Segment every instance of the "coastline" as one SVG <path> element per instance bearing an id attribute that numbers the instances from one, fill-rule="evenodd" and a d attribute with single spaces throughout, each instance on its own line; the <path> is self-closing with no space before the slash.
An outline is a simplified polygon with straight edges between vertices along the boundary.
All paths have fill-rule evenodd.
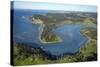
<path id="1" fill-rule="evenodd" d="M 58 41 L 48 42 L 42 40 L 41 37 L 42 33 L 44 29 L 45 25 L 42 20 L 42 24 L 40 21 L 40 23 L 36 23 L 35 21 L 35 24 L 32 20 L 32 23 L 37 25 L 37 24 L 41 26 L 39 26 L 39 30 L 40 34 L 39 32 L 39 37 L 38 37 L 40 42 L 45 44 L 50 43 L 58 43 L 63 41 L 59 38 L 61 37 L 58 37 Z M 88 37 L 88 42 L 86 43 L 90 42 L 91 38 L 88 36 L 82 33 L 81 32 L 82 28 L 80 31 L 80 33 L 81 35 L 86 37 L 87 39 Z M 91 27 L 91 25 L 87 25 L 85 23 L 75 23 L 76 25 L 79 24 L 78 25 L 82 24 L 84 27 L 86 25 L 86 28 L 87 26 Z M 67 23 L 67 25 L 72 25 L 72 23 Z M 63 26 L 62 24 L 61 26 Z M 93 24 L 92 25 L 93 27 Z"/>
<path id="2" fill-rule="evenodd" d="M 53 43 L 57 43 L 62 42 L 62 38 L 61 40 L 60 37 L 58 37 L 59 41 L 47 42 L 42 40 L 41 37 L 43 30 L 45 26 L 45 24 L 41 23 L 41 24 L 37 24 L 39 25 L 40 25 L 38 29 L 40 33 L 39 32 L 39 37 L 38 38 L 41 43 L 46 44 Z M 33 23 L 33 22 L 31 23 L 38 25 L 35 23 Z"/>
<path id="3" fill-rule="evenodd" d="M 52 43 L 58 43 L 63 41 L 58 37 L 59 39 L 59 41 L 49 42 L 43 41 L 41 38 L 42 33 L 45 26 L 45 24 L 41 24 L 39 28 L 40 32 L 39 38 L 40 42 L 45 44 Z"/>

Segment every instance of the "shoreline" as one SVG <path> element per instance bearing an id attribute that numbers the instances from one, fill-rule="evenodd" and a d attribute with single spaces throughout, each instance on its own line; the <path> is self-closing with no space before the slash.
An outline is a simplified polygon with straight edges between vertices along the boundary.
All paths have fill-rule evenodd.
<path id="1" fill-rule="evenodd" d="M 59 41 L 49 42 L 44 41 L 41 39 L 41 35 L 45 26 L 45 24 L 40 24 L 39 31 L 40 29 L 40 32 L 39 39 L 41 43 L 45 44 L 56 43 L 62 42 L 61 38 Z"/>
<path id="2" fill-rule="evenodd" d="M 40 31 L 38 39 L 39 39 L 40 43 L 47 44 L 51 44 L 49 43 L 53 44 L 51 43 L 58 43 L 63 41 L 60 39 L 58 40 L 60 41 L 49 42 L 43 41 L 41 38 L 42 33 L 45 26 L 45 24 L 41 23 L 42 24 L 37 24 L 35 25 L 40 25 L 38 29 Z M 31 22 L 34 24 L 36 23 Z M 59 36 L 59 38 L 60 38 L 60 37 Z"/>
<path id="3" fill-rule="evenodd" d="M 44 23 L 38 24 L 38 25 L 41 25 L 39 26 L 39 31 L 41 32 L 39 33 L 39 41 L 44 44 L 48 44 L 48 43 L 59 43 L 59 42 L 62 42 L 62 39 L 60 39 L 59 41 L 54 41 L 54 42 L 46 42 L 46 41 L 44 41 L 41 39 L 41 35 L 42 35 L 43 29 L 44 29 L 45 25 Z M 90 42 L 91 39 L 90 37 L 82 33 L 81 32 L 82 29 L 80 29 L 80 33 L 83 36 L 85 36 L 88 40 L 87 43 Z M 80 25 L 80 23 L 78 23 L 74 25 Z M 73 25 L 73 24 L 67 24 L 67 25 Z M 82 23 L 83 26 L 86 24 Z M 35 24 L 34 22 L 31 23 Z M 36 25 L 37 25 L 37 24 Z M 62 25 L 61 26 L 62 26 Z M 59 38 L 60 38 L 60 37 Z"/>
<path id="4" fill-rule="evenodd" d="M 85 45 L 86 45 L 88 45 L 88 42 L 89 44 L 92 39 L 87 35 L 81 32 L 82 29 L 84 29 L 83 27 L 80 31 L 81 36 L 83 36 L 87 38 L 88 39 L 86 43 L 83 44 L 86 44 L 83 46 L 79 48 L 79 52 L 80 51 L 82 47 L 83 49 Z"/>

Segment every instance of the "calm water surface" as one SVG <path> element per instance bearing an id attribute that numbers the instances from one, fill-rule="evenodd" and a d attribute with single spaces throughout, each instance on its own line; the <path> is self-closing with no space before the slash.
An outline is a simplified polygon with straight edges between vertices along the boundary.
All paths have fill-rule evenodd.
<path id="1" fill-rule="evenodd" d="M 58 28 L 54 30 L 54 33 L 58 35 L 58 36 L 62 38 L 63 41 L 59 43 L 46 44 L 42 44 L 39 40 L 39 36 L 41 31 L 39 29 L 40 25 L 36 25 L 35 23 L 35 25 L 31 23 L 32 22 L 28 19 L 31 15 L 32 17 L 32 14 L 42 14 L 39 12 L 35 12 L 31 10 L 15 10 L 14 13 L 14 18 L 13 29 L 14 27 L 13 32 L 13 36 L 16 43 L 25 43 L 27 45 L 31 45 L 33 47 L 38 47 L 42 48 L 45 52 L 50 53 L 52 55 L 58 56 L 63 54 L 66 53 L 74 53 L 78 51 L 80 47 L 84 46 L 84 45 L 87 41 L 88 40 L 87 37 L 83 36 L 80 34 L 80 30 L 82 27 L 82 25 L 66 25 L 59 27 Z"/>

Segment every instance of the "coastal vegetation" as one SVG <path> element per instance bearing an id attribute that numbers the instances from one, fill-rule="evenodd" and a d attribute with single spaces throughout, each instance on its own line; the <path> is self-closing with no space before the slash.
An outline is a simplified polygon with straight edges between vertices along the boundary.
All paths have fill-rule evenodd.
<path id="1" fill-rule="evenodd" d="M 14 56 L 13 54 L 14 58 L 14 65 L 30 65 L 41 64 L 45 64 L 60 63 L 64 63 L 75 62 L 79 62 L 92 61 L 96 61 L 97 59 L 97 45 L 96 40 L 91 40 L 89 43 L 85 44 L 85 46 L 80 49 L 79 52 L 73 55 L 66 55 L 59 57 L 58 57 L 55 59 L 51 58 L 44 54 L 44 52 L 39 48 L 34 48 L 27 46 L 23 44 L 14 44 Z"/>
<path id="2" fill-rule="evenodd" d="M 63 40 L 53 32 L 53 30 L 62 25 L 69 24 L 80 24 L 84 25 L 84 28 L 81 29 L 80 33 L 84 36 L 88 38 L 88 42 L 83 46 L 82 46 L 78 52 L 74 54 L 70 55 L 66 54 L 64 55 L 60 55 L 62 56 L 51 58 L 53 57 L 48 55 L 40 48 L 34 48 L 30 46 L 24 44 L 14 43 L 13 45 L 14 52 L 13 54 L 14 58 L 13 62 L 14 60 L 14 65 L 27 65 L 31 64 L 29 65 L 40 64 L 44 64 L 61 63 L 78 62 L 92 61 L 96 61 L 97 59 L 97 29 L 92 27 L 90 27 L 88 26 L 97 25 L 97 21 L 95 20 L 97 20 L 93 13 L 81 13 L 77 12 L 79 13 L 60 13 L 62 14 L 56 13 L 49 13 L 41 15 L 33 15 L 29 18 L 31 19 L 33 24 L 45 24 L 45 27 L 44 25 L 43 30 L 40 36 L 40 39 L 42 43 L 55 43 L 60 42 Z M 38 20 L 41 23 L 37 23 Z"/>
<path id="3" fill-rule="evenodd" d="M 54 13 L 40 14 L 34 14 L 36 15 L 33 14 L 30 18 L 31 21 L 32 19 L 32 23 L 35 24 L 43 24 L 46 26 L 42 28 L 44 29 L 43 30 L 41 35 L 40 36 L 40 41 L 43 43 L 49 43 L 47 42 L 51 43 L 55 43 L 60 42 L 63 40 L 53 32 L 54 28 L 55 30 L 56 28 L 66 24 L 68 25 L 69 24 L 82 24 L 86 26 L 90 25 L 94 25 L 95 24 L 96 26 L 97 23 L 95 13 L 86 13 L 82 12 L 84 13 L 79 12 L 81 13 L 77 12 L 75 13 Z"/>
<path id="4" fill-rule="evenodd" d="M 89 28 L 85 27 L 87 28 L 84 28 L 80 31 L 82 35 L 83 35 L 89 38 L 89 41 L 86 43 L 85 44 L 82 48 L 80 48 L 79 52 L 72 55 L 63 55 L 59 57 L 52 58 L 52 57 L 45 54 L 42 49 L 38 48 L 33 48 L 24 44 L 20 44 L 14 43 L 14 56 L 13 54 L 14 58 L 14 65 L 20 65 L 35 64 L 45 64 L 60 63 L 64 63 L 75 62 L 79 62 L 92 61 L 96 61 L 97 59 L 97 32 L 96 28 L 94 28 L 88 27 Z"/>
<path id="5" fill-rule="evenodd" d="M 43 43 L 55 43 L 62 42 L 62 39 L 54 33 L 53 32 L 51 27 L 49 26 L 45 26 L 43 29 L 43 30 L 40 36 L 41 38 L 40 39 L 42 40 L 39 40 Z"/>

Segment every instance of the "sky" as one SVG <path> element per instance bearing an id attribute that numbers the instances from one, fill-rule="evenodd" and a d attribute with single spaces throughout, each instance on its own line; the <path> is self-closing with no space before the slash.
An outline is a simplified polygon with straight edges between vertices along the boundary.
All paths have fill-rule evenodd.
<path id="1" fill-rule="evenodd" d="M 77 5 L 69 4 L 65 4 L 51 3 L 46 3 L 40 2 L 36 2 L 26 1 L 28 2 L 24 1 L 14 1 L 14 9 L 27 9 L 40 10 L 58 10 L 71 11 L 76 11 L 89 12 L 97 12 L 97 7 L 96 6 L 84 5 Z"/>

